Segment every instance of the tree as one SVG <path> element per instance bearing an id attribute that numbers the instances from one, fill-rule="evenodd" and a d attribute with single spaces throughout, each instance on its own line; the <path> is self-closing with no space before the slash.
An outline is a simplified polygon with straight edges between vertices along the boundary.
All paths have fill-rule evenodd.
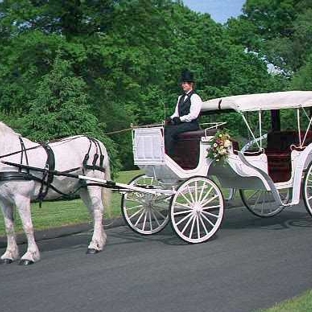
<path id="1" fill-rule="evenodd" d="M 304 90 L 311 91 L 312 89 L 312 53 L 307 59 L 305 64 L 297 71 L 292 80 L 291 84 L 291 88 L 295 90 Z"/>
<path id="2" fill-rule="evenodd" d="M 243 8 L 243 14 L 237 19 L 230 20 L 228 24 L 228 29 L 232 39 L 235 44 L 241 44 L 249 50 L 258 53 L 270 63 L 279 68 L 281 72 L 290 78 L 306 61 L 306 59 L 311 52 L 312 8 L 312 3 L 308 0 L 247 0 Z"/>
<path id="3" fill-rule="evenodd" d="M 214 97 L 244 93 L 261 92 L 273 90 L 280 88 L 279 79 L 267 72 L 265 61 L 261 54 L 245 49 L 243 42 L 235 41 L 231 35 L 231 28 L 215 23 L 208 14 L 200 14 L 187 9 L 181 1 L 161 0 L 104 0 L 80 0 L 60 1 L 23 0 L 19 1 L 5 0 L 0 3 L 0 59 L 0 109 L 9 121 L 29 135 L 38 139 L 50 138 L 79 132 L 92 131 L 96 128 L 106 133 L 128 129 L 131 123 L 138 124 L 159 123 L 173 111 L 180 88 L 179 80 L 182 69 L 187 68 L 195 72 L 198 92 L 204 100 Z M 130 132 L 120 133 L 111 136 L 118 148 L 121 161 L 130 169 L 132 161 L 132 145 Z M 37 120 L 36 116 L 42 116 L 42 121 Z M 256 40 L 251 40 L 250 47 Z M 239 28 L 236 22 L 236 33 Z M 90 118 L 85 119 L 84 114 Z"/>
<path id="4" fill-rule="evenodd" d="M 26 136 L 34 140 L 43 141 L 79 134 L 83 134 L 97 138 L 106 144 L 112 159 L 115 159 L 114 164 L 118 169 L 119 163 L 116 159 L 117 154 L 113 142 L 103 134 L 106 125 L 100 123 L 96 117 L 90 111 L 90 107 L 88 104 L 88 96 L 85 91 L 86 85 L 82 79 L 73 74 L 70 62 L 63 60 L 59 56 L 55 59 L 52 71 L 45 75 L 39 84 L 35 94 L 35 99 L 30 102 L 30 109 L 28 114 L 20 119 L 20 131 Z"/>
<path id="5" fill-rule="evenodd" d="M 104 32 L 109 29 L 113 17 L 114 7 L 118 1 L 110 0 L 104 0 L 100 1 L 94 0 L 70 0 L 64 1 L 52 0 L 48 1 L 38 0 L 22 0 L 18 1 L 10 0 L 3 0 L 0 4 L 0 15 L 2 22 L 2 30 L 7 30 L 6 37 L 10 37 L 12 34 L 17 35 L 27 32 L 36 30 L 48 34 L 56 34 L 65 36 L 67 40 L 75 39 L 78 36 L 89 36 L 100 31 Z"/>

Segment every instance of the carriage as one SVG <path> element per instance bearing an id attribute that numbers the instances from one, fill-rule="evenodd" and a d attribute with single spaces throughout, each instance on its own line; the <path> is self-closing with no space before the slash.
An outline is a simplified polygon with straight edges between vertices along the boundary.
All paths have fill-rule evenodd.
<path id="1" fill-rule="evenodd" d="M 35 241 L 29 203 L 34 200 L 52 200 L 67 195 L 78 193 L 93 215 L 94 229 L 87 253 L 96 253 L 102 250 L 106 241 L 106 235 L 102 223 L 103 211 L 102 194 L 109 189 L 116 189 L 122 194 L 121 209 L 126 222 L 132 230 L 143 235 L 149 235 L 161 232 L 170 221 L 173 229 L 180 238 L 189 243 L 202 243 L 211 238 L 221 226 L 225 208 L 225 190 L 230 190 L 231 195 L 239 193 L 244 205 L 255 215 L 261 217 L 271 217 L 279 213 L 286 207 L 296 206 L 302 198 L 308 212 L 312 216 L 312 97 L 312 91 L 289 91 L 235 96 L 213 99 L 202 103 L 202 114 L 221 113 L 233 112 L 241 118 L 250 137 L 249 141 L 240 149 L 239 145 L 243 142 L 237 142 L 224 133 L 225 122 L 219 121 L 206 124 L 202 130 L 180 133 L 173 155 L 167 156 L 164 141 L 164 124 L 133 128 L 132 134 L 134 162 L 144 173 L 136 177 L 128 184 L 117 183 L 110 180 L 109 160 L 105 147 L 101 142 L 83 135 L 65 138 L 59 141 L 47 144 L 41 144 L 22 137 L 0 121 L 0 144 L 2 151 L 0 158 L 0 203 L 4 214 L 7 237 L 7 249 L 0 259 L 0 263 L 10 263 L 20 258 L 14 230 L 14 205 L 19 210 L 28 243 L 27 252 L 21 257 L 21 264 L 32 264 L 40 259 L 40 253 Z M 221 153 L 213 153 L 214 149 L 222 146 Z M 249 122 L 250 113 L 255 115 Z M 283 117 L 289 122 L 283 124 Z M 227 140 L 219 140 L 223 135 Z"/>
<path id="2" fill-rule="evenodd" d="M 173 229 L 180 238 L 189 243 L 201 243 L 211 238 L 221 226 L 225 207 L 224 190 L 238 190 L 244 205 L 255 215 L 261 217 L 270 217 L 276 215 L 286 207 L 297 205 L 302 197 L 308 212 L 312 215 L 312 138 L 311 123 L 312 91 L 289 91 L 281 92 L 243 95 L 220 98 L 203 102 L 202 114 L 215 112 L 224 113 L 231 111 L 241 115 L 251 139 L 241 150 L 233 139 L 226 150 L 226 161 L 207 157 L 212 146 L 216 141 L 216 136 L 222 135 L 223 122 L 215 122 L 207 125 L 204 129 L 180 134 L 175 147 L 175 155 L 168 156 L 165 150 L 163 125 L 140 127 L 134 127 L 132 131 L 134 162 L 145 173 L 133 179 L 121 192 L 123 193 L 121 208 L 125 220 L 132 230 L 144 235 L 148 235 L 160 232 L 170 220 Z M 293 114 L 294 125 L 281 126 L 281 121 L 286 112 L 287 116 Z M 247 117 L 251 113 L 256 114 L 257 125 L 254 130 Z M 262 125 L 270 119 L 270 129 Z"/>

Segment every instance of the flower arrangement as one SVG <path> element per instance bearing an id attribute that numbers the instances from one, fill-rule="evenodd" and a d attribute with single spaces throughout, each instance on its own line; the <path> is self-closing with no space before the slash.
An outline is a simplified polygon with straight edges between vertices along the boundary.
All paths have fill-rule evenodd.
<path id="1" fill-rule="evenodd" d="M 222 160 L 226 160 L 228 156 L 230 148 L 232 144 L 230 140 L 230 135 L 225 131 L 227 130 L 219 130 L 215 135 L 211 142 L 211 146 L 208 149 L 208 153 L 207 157 L 218 162 L 218 161 Z"/>

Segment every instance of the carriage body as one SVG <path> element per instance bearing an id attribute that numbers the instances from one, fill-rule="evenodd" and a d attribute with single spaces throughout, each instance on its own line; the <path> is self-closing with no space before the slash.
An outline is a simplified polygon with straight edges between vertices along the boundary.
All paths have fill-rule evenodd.
<path id="1" fill-rule="evenodd" d="M 181 134 L 176 147 L 176 153 L 170 157 L 165 153 L 164 134 L 164 126 L 133 128 L 133 151 L 135 164 L 144 171 L 145 175 L 132 181 L 132 185 L 144 185 L 147 178 L 151 188 L 156 189 L 157 204 L 151 204 L 152 196 L 139 206 L 142 210 L 133 217 L 132 213 L 128 213 L 127 198 L 124 198 L 122 208 L 126 220 L 132 229 L 142 234 L 152 234 L 162 229 L 164 225 L 156 220 L 156 225 L 147 226 L 158 218 L 152 208 L 160 205 L 164 223 L 170 219 L 178 235 L 187 242 L 194 243 L 205 241 L 214 234 L 221 223 L 224 211 L 224 201 L 220 188 L 238 189 L 245 205 L 254 214 L 261 217 L 268 217 L 278 214 L 284 207 L 298 204 L 303 195 L 308 212 L 312 214 L 310 199 L 311 195 L 309 180 L 311 175 L 312 145 L 311 116 L 307 111 L 312 105 L 312 91 L 290 91 L 226 97 L 203 102 L 202 113 L 233 111 L 242 116 L 252 140 L 241 151 L 234 140 L 228 150 L 226 162 L 216 161 L 207 157 L 213 138 L 222 124 L 217 122 L 202 130 Z M 292 109 L 295 113 L 295 130 L 280 130 L 279 111 Z M 272 116 L 272 130 L 264 135 L 262 125 L 262 114 L 269 111 Z M 252 131 L 245 115 L 251 111 L 259 116 L 257 134 Z M 305 129 L 303 129 L 300 114 L 304 115 L 307 120 Z M 173 194 L 162 197 L 162 190 L 171 190 Z M 167 214 L 163 213 L 166 209 L 170 210 Z M 205 197 L 206 192 L 211 194 Z"/>
<path id="2" fill-rule="evenodd" d="M 134 164 L 144 171 L 149 176 L 153 176 L 155 179 L 163 181 L 163 183 L 174 184 L 195 175 L 201 175 L 205 176 L 210 162 L 206 157 L 209 142 L 215 132 L 214 130 L 207 129 L 203 131 L 199 131 L 198 136 L 192 140 L 197 146 L 196 155 L 193 155 L 192 149 L 188 147 L 184 155 L 178 155 L 173 158 L 167 155 L 165 151 L 164 134 L 164 126 L 158 126 L 151 128 L 141 128 L 133 129 L 133 144 Z M 191 164 L 186 164 L 185 160 L 181 158 L 184 156 L 190 160 Z M 191 165 L 195 162 L 195 166 Z"/>

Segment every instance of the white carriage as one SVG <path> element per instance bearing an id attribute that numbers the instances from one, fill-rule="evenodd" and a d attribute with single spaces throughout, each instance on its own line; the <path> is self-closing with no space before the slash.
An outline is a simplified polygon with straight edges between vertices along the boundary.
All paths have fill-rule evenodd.
<path id="1" fill-rule="evenodd" d="M 212 237 L 220 227 L 224 213 L 224 199 L 220 188 L 237 188 L 244 203 L 251 212 L 260 217 L 269 217 L 277 214 L 285 207 L 297 205 L 302 196 L 308 211 L 312 216 L 312 168 L 311 164 L 312 154 L 312 133 L 310 129 L 312 121 L 309 107 L 312 107 L 312 91 L 288 91 L 283 92 L 243 95 L 215 99 L 203 102 L 202 112 L 217 111 L 232 111 L 241 115 L 251 136 L 251 142 L 240 150 L 235 142 L 230 146 L 226 162 L 217 162 L 207 157 L 211 142 L 222 123 L 214 123 L 205 129 L 181 134 L 176 146 L 176 154 L 170 158 L 165 152 L 163 126 L 133 128 L 133 151 L 135 164 L 144 171 L 143 175 L 135 178 L 124 189 L 122 200 L 122 212 L 127 224 L 135 231 L 144 235 L 154 234 L 162 230 L 170 220 L 174 230 L 180 238 L 189 243 L 201 243 Z M 289 130 L 281 130 L 278 112 L 286 109 L 294 111 L 294 125 L 287 125 Z M 262 127 L 265 111 L 272 115 L 273 130 L 265 134 Z M 257 135 L 251 127 L 246 117 L 247 112 L 255 112 L 258 118 Z M 304 123 L 305 130 L 301 129 Z"/>

